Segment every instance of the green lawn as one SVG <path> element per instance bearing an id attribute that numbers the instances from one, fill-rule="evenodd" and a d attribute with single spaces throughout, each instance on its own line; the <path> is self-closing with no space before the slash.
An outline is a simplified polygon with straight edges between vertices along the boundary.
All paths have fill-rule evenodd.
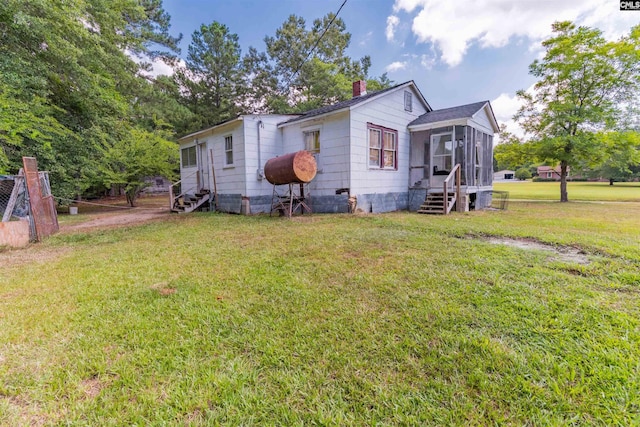
<path id="1" fill-rule="evenodd" d="M 640 202 L 640 183 L 636 182 L 620 183 L 616 183 L 612 186 L 604 182 L 568 182 L 568 192 L 569 200 L 578 201 L 631 201 Z M 518 181 L 509 183 L 499 182 L 494 183 L 494 189 L 498 190 L 509 191 L 511 199 L 534 200 L 560 200 L 560 186 L 559 182 L 534 182 L 528 181 L 522 182 Z"/>
<path id="2" fill-rule="evenodd" d="M 177 216 L 145 226 L 55 236 L 26 250 L 1 253 L 0 278 L 0 425 L 580 425 L 632 425 L 640 423 L 640 204 L 568 204 L 511 202 L 509 210 L 433 216 L 404 213 L 377 215 L 319 215 L 293 219 L 234 216 L 208 213 Z M 489 235 L 533 239 L 560 247 L 580 248 L 590 259 L 590 265 L 563 262 L 550 253 L 487 243 Z"/>

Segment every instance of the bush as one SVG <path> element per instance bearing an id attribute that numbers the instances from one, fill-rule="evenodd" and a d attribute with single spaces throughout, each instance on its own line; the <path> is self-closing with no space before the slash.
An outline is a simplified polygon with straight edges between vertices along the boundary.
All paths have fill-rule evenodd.
<path id="1" fill-rule="evenodd" d="M 519 168 L 515 173 L 515 177 L 520 180 L 524 180 L 529 179 L 533 176 L 532 175 L 528 168 Z"/>

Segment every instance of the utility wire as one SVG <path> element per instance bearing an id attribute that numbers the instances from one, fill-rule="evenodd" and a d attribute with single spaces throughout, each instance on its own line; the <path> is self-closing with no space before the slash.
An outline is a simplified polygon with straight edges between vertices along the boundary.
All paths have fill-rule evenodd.
<path id="1" fill-rule="evenodd" d="M 288 87 L 291 83 L 292 79 L 295 77 L 302 67 L 307 61 L 312 53 L 317 47 L 319 43 L 322 39 L 337 17 L 344 6 L 348 0 L 344 0 L 340 7 L 333 17 L 329 23 L 325 28 L 320 36 L 317 40 L 314 45 L 307 53 L 304 60 L 302 62 L 292 74 L 289 78 L 287 82 Z"/>

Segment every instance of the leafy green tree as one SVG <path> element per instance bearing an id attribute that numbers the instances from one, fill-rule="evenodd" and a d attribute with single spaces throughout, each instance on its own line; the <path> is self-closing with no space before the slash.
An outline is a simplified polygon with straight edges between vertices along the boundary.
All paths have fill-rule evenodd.
<path id="1" fill-rule="evenodd" d="M 261 57 L 261 61 L 252 61 L 254 67 L 249 71 L 250 75 L 262 75 L 267 71 L 276 77 L 276 81 L 269 81 L 267 96 L 259 103 L 266 106 L 267 111 L 280 112 L 299 112 L 351 98 L 351 83 L 356 80 L 366 79 L 371 63 L 370 57 L 366 56 L 358 60 L 353 60 L 345 54 L 351 38 L 342 19 L 336 17 L 332 12 L 320 19 L 315 19 L 310 29 L 306 28 L 306 20 L 292 14 L 276 31 L 275 36 L 265 36 L 266 50 L 266 57 Z M 370 91 L 388 87 L 392 82 L 384 75 L 377 79 L 371 79 Z"/>
<path id="2" fill-rule="evenodd" d="M 172 134 L 158 126 L 156 130 L 150 131 L 138 127 L 130 128 L 123 124 L 120 136 L 114 144 L 110 144 L 102 149 L 103 158 L 98 165 L 104 183 L 107 187 L 118 186 L 124 189 L 127 200 L 130 206 L 134 207 L 136 201 L 143 189 L 150 185 L 148 179 L 158 176 L 162 176 L 171 179 L 175 178 L 175 170 L 178 163 L 178 147 L 176 143 L 170 140 Z"/>
<path id="3" fill-rule="evenodd" d="M 506 126 L 503 123 L 500 127 L 500 144 L 497 144 L 494 148 L 494 158 L 496 162 L 497 170 L 516 170 L 531 163 L 532 155 L 529 150 L 529 146 L 525 144 L 516 136 L 507 130 Z"/>
<path id="4" fill-rule="evenodd" d="M 515 178 L 519 180 L 524 180 L 529 179 L 533 176 L 532 175 L 528 168 L 524 167 L 520 168 L 515 171 Z"/>
<path id="5" fill-rule="evenodd" d="M 4 168 L 16 172 L 24 155 L 37 156 L 40 167 L 50 171 L 54 195 L 72 198 L 100 180 L 95 173 L 95 164 L 101 159 L 100 147 L 115 143 L 120 136 L 115 125 L 123 122 L 132 124 L 147 118 L 136 105 L 142 94 L 149 90 L 150 83 L 139 75 L 142 66 L 131 59 L 130 54 L 170 58 L 175 50 L 179 37 L 169 36 L 169 17 L 162 9 L 160 0 L 122 0 L 114 3 L 101 0 L 4 0 L 0 5 L 0 33 L 3 37 L 0 47 L 0 103 L 11 109 L 0 112 L 0 150 L 6 158 Z"/>
<path id="6" fill-rule="evenodd" d="M 610 185 L 613 185 L 614 181 L 627 180 L 637 176 L 634 167 L 640 165 L 640 133 L 633 131 L 625 131 L 623 132 L 608 132 L 597 136 L 605 144 L 607 156 L 603 163 L 598 167 L 594 169 L 587 169 L 584 175 L 594 178 L 604 178 L 609 179 Z"/>
<path id="7" fill-rule="evenodd" d="M 546 51 L 543 59 L 534 61 L 530 66 L 530 73 L 538 79 L 532 94 L 520 90 L 517 95 L 524 101 L 524 105 L 514 117 L 533 138 L 528 144 L 533 155 L 539 160 L 561 165 L 560 200 L 564 202 L 568 201 L 567 186 L 567 172 L 570 167 L 578 169 L 582 163 L 593 167 L 603 162 L 607 155 L 606 144 L 596 132 L 614 128 L 623 113 L 624 105 L 638 96 L 640 85 L 640 25 L 632 28 L 630 35 L 613 42 L 605 40 L 600 30 L 576 26 L 569 22 L 558 22 L 553 25 L 553 36 L 542 43 Z"/>

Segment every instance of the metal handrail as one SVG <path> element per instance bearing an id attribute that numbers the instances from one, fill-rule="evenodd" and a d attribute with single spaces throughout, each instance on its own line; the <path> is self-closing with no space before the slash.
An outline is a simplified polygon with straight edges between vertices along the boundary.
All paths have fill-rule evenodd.
<path id="1" fill-rule="evenodd" d="M 458 162 L 450 172 L 446 178 L 443 183 L 443 215 L 449 214 L 453 206 L 460 198 L 460 192 L 461 170 L 461 166 Z M 449 187 L 449 182 L 455 177 L 454 183 L 455 187 L 455 192 L 451 204 L 448 203 Z"/>

